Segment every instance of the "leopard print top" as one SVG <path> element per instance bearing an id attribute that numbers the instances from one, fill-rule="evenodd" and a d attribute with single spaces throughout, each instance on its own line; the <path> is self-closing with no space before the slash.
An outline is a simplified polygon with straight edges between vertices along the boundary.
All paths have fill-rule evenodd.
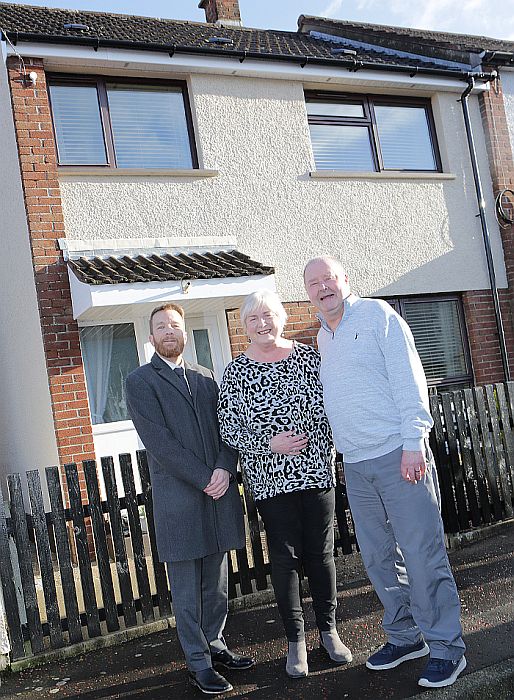
<path id="1" fill-rule="evenodd" d="M 323 391 L 319 377 L 320 357 L 315 348 L 295 342 L 289 357 L 276 362 L 258 362 L 241 353 L 226 367 L 220 389 L 218 411 L 222 440 L 239 451 L 244 480 L 256 501 L 285 493 L 313 488 L 326 488 L 334 486 L 334 451 L 330 427 L 323 406 Z M 270 439 L 276 434 L 291 429 L 306 433 L 309 439 L 308 445 L 298 456 L 273 453 L 269 448 Z"/>

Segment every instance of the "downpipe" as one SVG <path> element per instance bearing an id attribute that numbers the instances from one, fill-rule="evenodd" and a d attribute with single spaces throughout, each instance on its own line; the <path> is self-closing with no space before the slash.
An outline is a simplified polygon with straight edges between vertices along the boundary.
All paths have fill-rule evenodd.
<path id="1" fill-rule="evenodd" d="M 468 97 L 475 85 L 475 76 L 469 75 L 467 80 L 468 84 L 460 98 L 462 106 L 467 139 L 474 179 L 485 251 L 492 296 L 493 300 L 496 324 L 498 332 L 503 368 L 506 382 L 511 380 L 504 329 L 500 305 L 490 240 L 490 236 L 485 213 L 485 201 L 482 188 L 469 112 Z"/>

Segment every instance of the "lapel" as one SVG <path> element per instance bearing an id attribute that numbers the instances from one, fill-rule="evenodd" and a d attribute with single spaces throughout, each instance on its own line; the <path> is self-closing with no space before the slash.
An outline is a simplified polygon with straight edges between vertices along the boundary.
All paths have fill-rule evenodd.
<path id="1" fill-rule="evenodd" d="M 151 364 L 161 377 L 168 382 L 193 406 L 193 398 L 197 394 L 193 393 L 192 378 L 195 374 L 194 372 L 188 370 L 187 377 L 191 387 L 192 397 L 188 392 L 187 388 L 182 385 L 182 383 L 173 370 L 168 364 L 161 359 L 157 353 L 154 353 L 151 359 Z M 195 383 L 195 390 L 196 388 L 196 377 L 194 377 Z M 187 366 L 186 371 L 190 368 Z"/>
<path id="2" fill-rule="evenodd" d="M 192 398 L 193 405 L 197 406 L 196 405 L 198 389 L 198 372 L 194 370 L 192 366 L 188 362 L 184 361 L 184 366 L 186 370 L 187 375 L 187 379 L 191 392 L 190 398 Z"/>

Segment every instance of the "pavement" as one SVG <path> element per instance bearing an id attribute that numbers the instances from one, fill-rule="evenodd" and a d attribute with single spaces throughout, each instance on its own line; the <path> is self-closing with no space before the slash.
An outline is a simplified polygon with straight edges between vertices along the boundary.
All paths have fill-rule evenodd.
<path id="1" fill-rule="evenodd" d="M 468 667 L 454 686 L 446 689 L 427 691 L 416 684 L 426 659 L 421 659 L 405 663 L 393 670 L 378 672 L 368 671 L 364 665 L 368 653 L 386 640 L 380 627 L 381 606 L 366 577 L 358 554 L 338 557 L 336 561 L 338 581 L 338 628 L 344 642 L 353 650 L 353 664 L 341 667 L 331 666 L 319 649 L 311 603 L 308 598 L 305 605 L 310 674 L 305 679 L 289 680 L 284 673 L 284 661 L 287 646 L 276 608 L 272 601 L 255 607 L 236 610 L 230 614 L 226 629 L 226 638 L 231 648 L 256 658 L 256 665 L 250 670 L 224 673 L 234 686 L 234 691 L 222 697 L 240 698 L 251 700 L 404 700 L 415 696 L 417 700 L 514 700 L 514 621 L 513 586 L 514 522 L 492 529 L 489 537 L 475 541 L 449 554 L 462 602 L 462 619 L 466 643 Z M 174 628 L 168 628 L 153 634 L 89 653 L 4 675 L 0 689 L 1 700 L 52 698 L 91 700 L 196 700 L 205 696 L 188 684 L 183 658 Z"/>

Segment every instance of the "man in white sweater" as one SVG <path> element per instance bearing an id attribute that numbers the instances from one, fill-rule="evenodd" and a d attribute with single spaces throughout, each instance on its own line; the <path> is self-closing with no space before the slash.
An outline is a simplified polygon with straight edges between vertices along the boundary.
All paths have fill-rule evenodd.
<path id="1" fill-rule="evenodd" d="M 422 686 L 436 688 L 453 684 L 466 665 L 460 620 L 460 601 L 446 554 L 436 469 L 428 443 L 428 435 L 433 423 L 429 410 L 427 383 L 410 329 L 402 318 L 385 301 L 357 297 L 351 293 L 348 278 L 341 263 L 334 258 L 324 257 L 310 260 L 305 267 L 304 280 L 309 299 L 320 311 L 321 328 L 318 334 L 325 407 L 337 449 L 344 457 L 346 486 L 361 554 L 369 577 L 384 607 L 383 625 L 388 642 L 369 657 L 366 666 L 373 671 L 391 669 L 406 661 L 431 654 L 418 682 Z"/>

